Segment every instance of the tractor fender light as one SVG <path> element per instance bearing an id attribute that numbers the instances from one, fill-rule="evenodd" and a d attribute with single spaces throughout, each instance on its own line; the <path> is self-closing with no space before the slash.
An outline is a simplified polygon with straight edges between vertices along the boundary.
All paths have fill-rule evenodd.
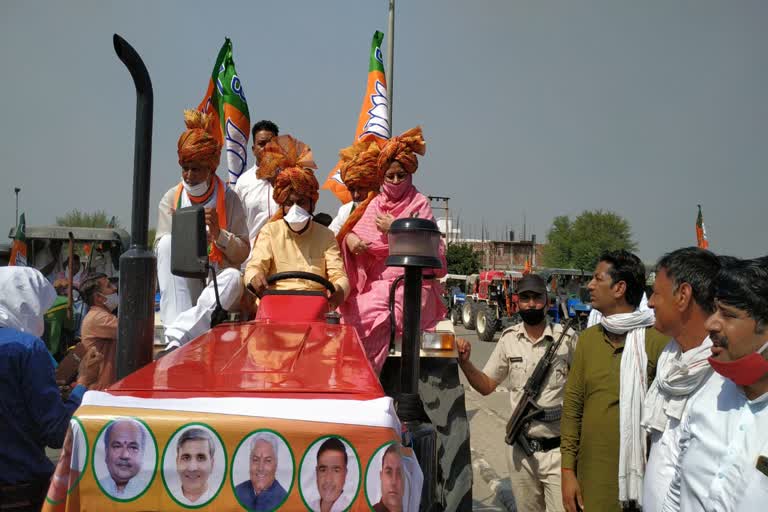
<path id="1" fill-rule="evenodd" d="M 452 350 L 455 346 L 455 336 L 453 333 L 443 332 L 422 332 L 421 348 L 425 350 Z"/>

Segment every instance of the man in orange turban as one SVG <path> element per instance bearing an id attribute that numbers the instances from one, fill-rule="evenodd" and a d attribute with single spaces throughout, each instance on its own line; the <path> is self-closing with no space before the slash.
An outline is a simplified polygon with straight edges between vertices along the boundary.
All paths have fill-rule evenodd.
<path id="1" fill-rule="evenodd" d="M 352 196 L 352 201 L 342 205 L 339 209 L 336 217 L 329 227 L 337 236 L 337 240 L 340 244 L 346 235 L 361 217 L 370 201 L 378 194 L 383 178 L 383 173 L 378 172 L 377 161 L 379 153 L 379 146 L 374 142 L 365 141 L 356 143 L 340 151 L 340 172 L 342 180 Z"/>
<path id="2" fill-rule="evenodd" d="M 258 295 L 267 287 L 266 277 L 279 272 L 292 271 L 303 271 L 317 274 L 331 282 L 336 289 L 329 299 L 329 304 L 335 308 L 344 301 L 349 291 L 349 283 L 335 237 L 329 229 L 311 220 L 319 195 L 319 184 L 311 169 L 316 169 L 311 150 L 306 144 L 288 135 L 281 135 L 269 142 L 262 151 L 260 169 L 266 168 L 268 172 L 277 171 L 273 197 L 279 207 L 272 220 L 262 228 L 252 250 L 245 272 L 244 280 L 249 289 Z M 324 290 L 323 286 L 312 281 L 295 279 L 280 281 L 275 285 L 277 290 Z"/>
<path id="3" fill-rule="evenodd" d="M 220 158 L 221 147 L 211 133 L 211 117 L 198 111 L 188 110 L 185 114 L 186 131 L 181 134 L 177 144 L 179 161 L 182 171 L 182 180 L 168 191 L 160 201 L 155 246 L 161 295 L 160 314 L 165 328 L 165 337 L 168 348 L 179 346 L 200 335 L 210 327 L 211 314 L 215 308 L 216 302 L 212 282 L 207 286 L 198 280 L 175 276 L 170 273 L 172 220 L 176 209 L 201 204 L 205 209 L 205 217 L 209 247 L 209 259 L 216 268 L 220 298 L 223 308 L 227 310 L 238 304 L 243 290 L 239 268 L 247 257 L 249 249 L 248 233 L 241 201 L 234 191 L 226 188 L 223 182 L 215 174 Z"/>

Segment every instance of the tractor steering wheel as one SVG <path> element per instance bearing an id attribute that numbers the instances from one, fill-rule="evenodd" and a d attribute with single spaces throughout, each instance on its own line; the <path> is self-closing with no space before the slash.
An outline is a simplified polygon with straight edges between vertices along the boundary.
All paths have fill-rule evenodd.
<path id="1" fill-rule="evenodd" d="M 331 295 L 336 291 L 335 286 L 327 279 L 317 274 L 301 271 L 288 271 L 286 272 L 280 272 L 273 274 L 266 278 L 267 285 L 270 285 L 282 280 L 291 279 L 303 279 L 315 282 L 325 287 Z"/>

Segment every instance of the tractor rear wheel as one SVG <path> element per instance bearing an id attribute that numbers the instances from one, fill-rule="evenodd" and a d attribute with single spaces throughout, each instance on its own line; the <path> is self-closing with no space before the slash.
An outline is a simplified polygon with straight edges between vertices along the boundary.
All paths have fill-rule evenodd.
<path id="1" fill-rule="evenodd" d="M 462 323 L 465 328 L 471 330 L 475 329 L 475 325 L 476 317 L 475 319 L 477 305 L 474 301 L 470 300 L 466 300 L 462 308 Z"/>
<path id="2" fill-rule="evenodd" d="M 492 342 L 495 334 L 499 328 L 501 323 L 493 309 L 487 306 L 483 306 L 478 308 L 476 320 L 477 334 L 480 340 Z"/>

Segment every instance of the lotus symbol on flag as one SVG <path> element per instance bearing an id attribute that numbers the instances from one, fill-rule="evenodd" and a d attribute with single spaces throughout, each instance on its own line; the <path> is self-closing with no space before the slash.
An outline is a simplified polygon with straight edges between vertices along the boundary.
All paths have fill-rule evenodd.
<path id="1" fill-rule="evenodd" d="M 359 135 L 358 139 L 363 140 L 366 134 L 371 134 L 386 139 L 390 138 L 390 131 L 388 119 L 388 104 L 386 86 L 381 81 L 377 80 L 375 84 L 375 94 L 370 95 L 370 100 L 373 107 L 367 111 L 369 117 L 364 127 L 364 131 Z"/>

